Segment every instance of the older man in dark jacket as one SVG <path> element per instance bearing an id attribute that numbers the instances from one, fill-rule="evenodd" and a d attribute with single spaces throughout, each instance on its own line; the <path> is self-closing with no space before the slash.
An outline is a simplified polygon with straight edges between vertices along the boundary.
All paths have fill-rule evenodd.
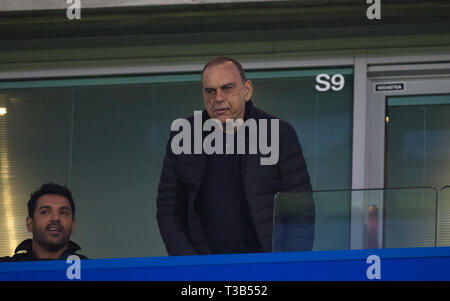
<path id="1" fill-rule="evenodd" d="M 202 123 L 212 118 L 225 125 L 228 120 L 255 120 L 258 130 L 262 130 L 259 121 L 269 121 L 266 133 L 268 142 L 277 142 L 279 158 L 273 165 L 263 165 L 261 159 L 268 156 L 259 150 L 255 153 L 237 153 L 237 138 L 235 133 L 223 132 L 224 141 L 229 138 L 234 141 L 234 151 L 228 152 L 228 144 L 224 143 L 224 154 L 188 153 L 175 154 L 172 141 L 178 132 L 172 131 L 168 142 L 158 189 L 157 206 L 157 214 L 158 224 L 169 255 L 181 255 L 272 252 L 274 204 L 274 197 L 277 192 L 311 192 L 310 180 L 301 147 L 294 129 L 291 125 L 253 106 L 251 99 L 253 91 L 252 83 L 245 78 L 245 74 L 239 62 L 227 57 L 217 57 L 205 65 L 202 74 L 202 86 L 205 108 L 201 115 Z M 314 236 L 314 205 L 311 198 L 307 207 L 292 223 L 295 227 L 296 250 L 311 250 Z M 249 130 L 245 136 L 245 145 L 247 151 L 251 140 Z M 277 120 L 278 132 L 272 135 L 272 120 Z M 194 116 L 187 121 L 195 128 Z M 207 133 L 202 132 L 202 139 Z"/>

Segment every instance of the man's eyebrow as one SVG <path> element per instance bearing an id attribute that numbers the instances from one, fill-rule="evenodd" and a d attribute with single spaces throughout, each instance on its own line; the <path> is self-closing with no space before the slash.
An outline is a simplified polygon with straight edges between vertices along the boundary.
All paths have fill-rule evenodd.
<path id="1" fill-rule="evenodd" d="M 44 205 L 42 206 L 41 206 L 38 208 L 39 210 L 44 209 L 49 209 L 52 207 L 48 205 Z M 57 209 L 61 210 L 71 210 L 71 208 L 67 206 L 62 206 Z"/>
<path id="2" fill-rule="evenodd" d="M 236 86 L 236 83 L 232 82 L 230 82 L 225 84 L 221 86 L 220 85 L 220 89 L 228 88 Z M 209 90 L 213 90 L 213 91 L 217 90 L 216 88 L 208 87 L 203 87 L 204 92 L 205 91 Z"/>
<path id="3" fill-rule="evenodd" d="M 229 83 L 222 85 L 221 88 L 223 88 L 231 86 L 235 86 L 235 83 L 233 82 L 229 82 Z"/>

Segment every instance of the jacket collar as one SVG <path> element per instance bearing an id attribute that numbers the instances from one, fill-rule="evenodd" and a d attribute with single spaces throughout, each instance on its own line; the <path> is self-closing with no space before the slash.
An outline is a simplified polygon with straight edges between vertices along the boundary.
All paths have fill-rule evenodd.
<path id="1" fill-rule="evenodd" d="M 250 118 L 251 114 L 253 110 L 253 105 L 251 100 L 247 101 L 245 106 L 244 121 L 245 121 Z"/>
<path id="2" fill-rule="evenodd" d="M 19 244 L 15 250 L 15 255 L 19 252 L 25 252 L 28 254 L 34 254 L 32 250 L 32 239 L 26 239 Z M 67 249 L 64 251 L 61 257 L 65 257 L 63 256 L 67 254 L 72 254 L 79 250 L 81 250 L 81 247 L 73 241 L 69 241 Z"/>

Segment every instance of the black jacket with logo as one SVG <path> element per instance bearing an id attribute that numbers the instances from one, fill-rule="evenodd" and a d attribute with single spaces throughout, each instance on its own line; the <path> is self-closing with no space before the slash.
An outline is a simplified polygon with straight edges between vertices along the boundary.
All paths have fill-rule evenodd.
<path id="1" fill-rule="evenodd" d="M 15 248 L 15 253 L 12 257 L 8 256 L 0 258 L 0 262 L 10 262 L 29 261 L 46 260 L 50 260 L 43 258 L 38 258 L 32 250 L 32 239 L 27 239 L 20 243 L 16 249 Z M 81 249 L 75 242 L 69 241 L 67 249 L 63 252 L 59 259 L 60 260 L 65 260 L 71 255 L 75 255 L 82 259 L 88 259 L 86 256 L 75 253 Z"/>
<path id="2" fill-rule="evenodd" d="M 160 231 L 169 255 L 183 255 L 212 254 L 203 232 L 200 221 L 195 209 L 195 203 L 202 180 L 206 158 L 206 154 L 185 154 L 175 155 L 171 149 L 171 140 L 178 132 L 172 131 L 169 137 L 158 189 L 157 204 L 157 218 Z M 272 243 L 273 235 L 274 197 L 277 192 L 308 192 L 312 190 L 306 164 L 297 135 L 293 127 L 288 122 L 279 119 L 279 159 L 276 165 L 261 165 L 260 160 L 263 156 L 258 149 L 258 154 L 244 154 L 243 159 L 243 184 L 253 224 L 255 228 L 262 251 L 269 252 L 273 251 Z M 312 198 L 300 217 L 294 222 L 296 231 L 292 236 L 296 238 L 297 250 L 311 250 L 313 245 L 315 216 L 314 211 L 314 204 Z M 277 118 L 253 106 L 251 100 L 246 103 L 244 120 L 254 119 L 259 129 L 259 120 L 267 119 L 268 145 L 271 145 L 271 120 Z M 202 114 L 202 122 L 210 118 L 205 109 Z M 194 117 L 187 118 L 193 130 Z"/>

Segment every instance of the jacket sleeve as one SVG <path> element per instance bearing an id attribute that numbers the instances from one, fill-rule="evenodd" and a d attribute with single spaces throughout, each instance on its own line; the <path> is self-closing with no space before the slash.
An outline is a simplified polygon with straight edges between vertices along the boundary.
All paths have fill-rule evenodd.
<path id="1" fill-rule="evenodd" d="M 164 160 L 158 189 L 157 204 L 157 218 L 159 229 L 166 247 L 167 251 L 170 256 L 179 255 L 196 255 L 197 253 L 194 248 L 190 239 L 187 218 L 187 204 L 186 197 L 180 186 L 178 160 L 176 156 L 172 151 L 170 145 L 174 135 L 173 131 L 169 137 L 166 149 L 166 154 Z"/>
<path id="2" fill-rule="evenodd" d="M 278 170 L 280 178 L 280 192 L 292 192 L 289 203 L 283 203 L 285 214 L 281 217 L 282 229 L 281 233 L 274 233 L 274 235 L 282 235 L 276 239 L 281 245 L 282 251 L 301 251 L 312 250 L 314 238 L 315 210 L 314 201 L 312 195 L 312 188 L 310 183 L 310 179 L 300 143 L 293 127 L 289 123 L 284 123 L 283 129 L 280 128 L 280 159 L 278 163 Z M 278 224 L 276 228 L 280 229 Z"/>

